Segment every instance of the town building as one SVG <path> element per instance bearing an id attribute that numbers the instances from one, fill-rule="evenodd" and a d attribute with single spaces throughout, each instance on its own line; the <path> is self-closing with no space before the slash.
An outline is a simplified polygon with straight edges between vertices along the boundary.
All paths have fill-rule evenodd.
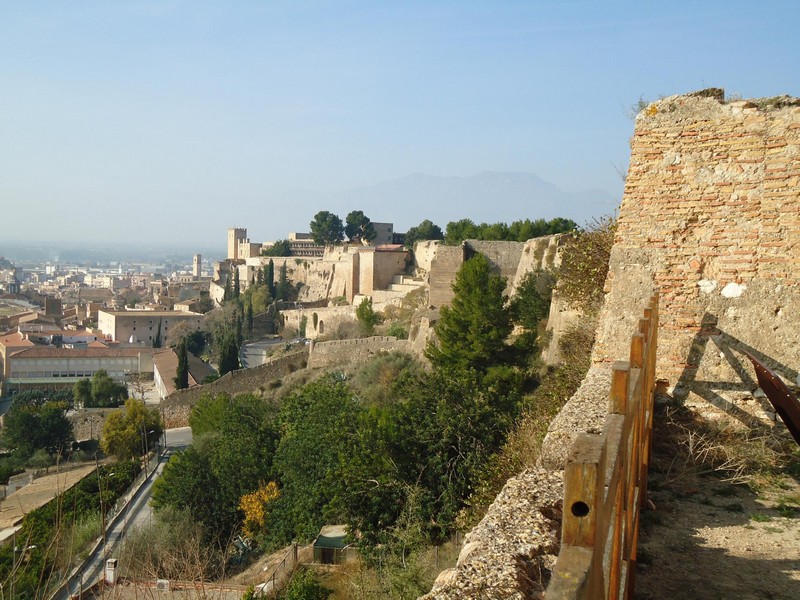
<path id="1" fill-rule="evenodd" d="M 160 337 L 161 345 L 165 346 L 169 344 L 171 331 L 180 323 L 187 323 L 190 330 L 199 330 L 203 319 L 203 314 L 185 311 L 163 310 L 132 310 L 122 311 L 100 310 L 98 314 L 98 329 L 110 337 L 112 341 L 134 342 L 138 341 L 152 343 Z"/>
<path id="2" fill-rule="evenodd" d="M 240 243 L 244 242 L 247 236 L 247 232 L 246 228 L 239 228 L 236 227 L 228 229 L 227 258 L 229 260 L 235 260 L 239 259 L 239 247 Z"/>
<path id="3" fill-rule="evenodd" d="M 34 346 L 15 351 L 8 356 L 6 363 L 6 379 L 4 389 L 9 390 L 19 390 L 39 387 L 45 388 L 73 386 L 78 380 L 90 378 L 99 370 L 105 370 L 110 377 L 123 382 L 131 373 L 153 373 L 153 352 L 152 348 L 138 347 L 119 348 L 91 347 L 81 349 L 61 348 L 50 346 Z"/>
<path id="4" fill-rule="evenodd" d="M 173 348 L 154 353 L 153 360 L 154 381 L 157 394 L 162 400 L 175 391 L 176 387 L 174 380 L 177 374 L 178 357 Z M 189 373 L 189 388 L 201 384 L 205 378 L 215 373 L 213 368 L 192 353 L 187 353 Z"/>
<path id="5" fill-rule="evenodd" d="M 201 254 L 193 254 L 193 263 L 192 274 L 195 279 L 199 279 L 202 275 L 202 258 Z"/>

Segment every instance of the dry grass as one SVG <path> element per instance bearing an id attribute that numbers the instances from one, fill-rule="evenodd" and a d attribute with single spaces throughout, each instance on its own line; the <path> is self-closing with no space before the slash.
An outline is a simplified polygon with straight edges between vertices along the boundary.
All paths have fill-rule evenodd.
<path id="1" fill-rule="evenodd" d="M 659 454 L 670 459 L 664 464 L 654 465 L 662 471 L 665 483 L 675 482 L 686 478 L 713 472 L 721 473 L 724 481 L 736 484 L 745 484 L 755 487 L 776 476 L 786 474 L 797 474 L 799 464 L 797 447 L 781 423 L 771 427 L 756 419 L 744 424 L 726 416 L 713 420 L 709 420 L 682 406 L 670 406 L 663 409 L 663 413 L 655 418 L 653 440 L 659 447 Z"/>

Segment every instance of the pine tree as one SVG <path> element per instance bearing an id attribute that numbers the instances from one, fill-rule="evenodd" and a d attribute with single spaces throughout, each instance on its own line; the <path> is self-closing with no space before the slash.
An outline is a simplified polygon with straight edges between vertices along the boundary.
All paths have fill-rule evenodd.
<path id="1" fill-rule="evenodd" d="M 275 296 L 276 300 L 283 300 L 285 301 L 289 299 L 289 293 L 290 289 L 287 272 L 287 267 L 285 263 L 280 268 L 279 277 L 279 281 L 276 288 L 276 294 Z"/>
<path id="2" fill-rule="evenodd" d="M 235 299 L 240 297 L 240 280 L 239 271 L 238 267 L 234 267 L 234 274 L 232 288 L 232 292 L 231 297 Z"/>
<path id="3" fill-rule="evenodd" d="M 228 333 L 222 340 L 220 344 L 219 367 L 219 372 L 220 376 L 231 371 L 236 370 L 240 368 L 238 349 L 234 333 Z"/>
<path id="4" fill-rule="evenodd" d="M 248 302 L 246 309 L 246 329 L 248 336 L 252 334 L 253 330 L 253 308 L 252 303 Z"/>
<path id="5" fill-rule="evenodd" d="M 226 280 L 223 297 L 223 302 L 232 299 L 232 290 L 231 292 L 232 284 L 230 271 L 227 275 Z"/>
<path id="6" fill-rule="evenodd" d="M 237 346 L 240 346 L 243 342 L 243 320 L 241 312 L 237 311 L 235 321 L 235 337 Z"/>
<path id="7" fill-rule="evenodd" d="M 438 344 L 430 342 L 425 352 L 435 367 L 460 367 L 473 368 L 483 372 L 502 361 L 507 349 L 506 340 L 512 329 L 510 312 L 506 306 L 507 298 L 503 293 L 506 285 L 506 279 L 492 273 L 488 260 L 484 255 L 477 254 L 461 266 L 451 287 L 455 293 L 451 306 L 441 307 L 440 318 L 435 328 Z"/>
<path id="8" fill-rule="evenodd" d="M 266 266 L 265 279 L 265 284 L 267 285 L 269 293 L 271 299 L 276 300 L 276 288 L 274 280 L 274 263 L 272 259 L 270 259 L 268 265 Z"/>
<path id="9" fill-rule="evenodd" d="M 188 352 L 186 339 L 184 336 L 181 340 L 176 349 L 176 353 L 178 358 L 178 362 L 174 381 L 176 389 L 187 389 L 189 385 Z"/>

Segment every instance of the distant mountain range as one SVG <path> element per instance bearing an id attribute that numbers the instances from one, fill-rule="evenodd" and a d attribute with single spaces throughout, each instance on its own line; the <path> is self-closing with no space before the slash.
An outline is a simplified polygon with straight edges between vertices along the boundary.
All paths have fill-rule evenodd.
<path id="1" fill-rule="evenodd" d="M 570 218 L 582 225 L 593 217 L 612 213 L 620 202 L 607 191 L 594 189 L 577 192 L 567 192 L 531 173 L 519 172 L 484 172 L 473 176 L 463 177 L 445 177 L 423 174 L 414 174 L 390 181 L 339 192 L 320 192 L 297 190 L 288 193 L 286 199 L 294 205 L 309 207 L 309 220 L 318 210 L 328 210 L 344 218 L 351 210 L 361 210 L 374 221 L 395 223 L 395 231 L 403 231 L 427 218 L 444 228 L 448 222 L 468 217 L 476 222 L 511 222 L 516 220 L 561 217 Z"/>

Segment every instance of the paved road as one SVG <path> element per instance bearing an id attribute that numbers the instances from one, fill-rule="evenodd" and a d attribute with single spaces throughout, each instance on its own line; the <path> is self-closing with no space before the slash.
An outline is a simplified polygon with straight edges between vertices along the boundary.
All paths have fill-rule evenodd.
<path id="1" fill-rule="evenodd" d="M 152 518 L 152 510 L 149 504 L 153 483 L 163 470 L 164 466 L 173 453 L 188 446 L 192 443 L 191 427 L 166 430 L 166 451 L 161 457 L 156 467 L 130 501 L 126 509 L 111 522 L 107 524 L 106 545 L 101 544 L 97 551 L 84 563 L 82 574 L 68 585 L 69 593 L 65 592 L 57 596 L 52 600 L 67 600 L 70 594 L 77 595 L 83 589 L 88 589 L 102 577 L 103 569 L 106 558 L 116 558 L 126 532 L 149 523 Z"/>
<path id="2" fill-rule="evenodd" d="M 251 368 L 265 363 L 267 359 L 267 355 L 273 347 L 279 344 L 285 344 L 286 340 L 275 338 L 260 341 L 243 345 L 240 350 L 240 361 L 244 368 Z"/>

